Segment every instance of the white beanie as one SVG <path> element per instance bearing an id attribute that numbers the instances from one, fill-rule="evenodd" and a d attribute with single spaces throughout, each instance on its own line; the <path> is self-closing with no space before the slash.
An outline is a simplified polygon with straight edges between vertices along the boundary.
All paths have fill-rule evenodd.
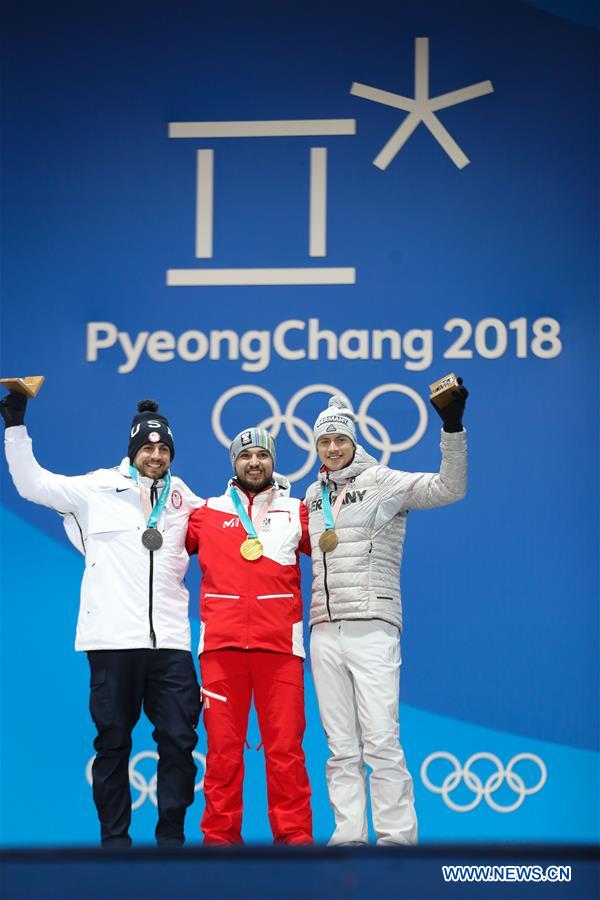
<path id="1" fill-rule="evenodd" d="M 355 414 L 341 395 L 335 395 L 330 398 L 328 408 L 321 412 L 317 418 L 314 428 L 314 435 L 315 445 L 321 437 L 331 434 L 340 434 L 348 437 L 356 447 L 357 442 L 356 437 Z"/>

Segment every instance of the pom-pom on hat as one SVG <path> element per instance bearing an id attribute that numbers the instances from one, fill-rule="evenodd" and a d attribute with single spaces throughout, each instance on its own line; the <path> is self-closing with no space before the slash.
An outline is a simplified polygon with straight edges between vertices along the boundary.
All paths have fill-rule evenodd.
<path id="1" fill-rule="evenodd" d="M 159 405 L 155 400 L 142 400 L 137 403 L 138 414 L 133 416 L 128 449 L 128 456 L 132 464 L 139 450 L 143 445 L 165 443 L 169 448 L 172 461 L 175 454 L 173 436 L 166 417 L 158 413 Z"/>
<path id="2" fill-rule="evenodd" d="M 346 400 L 341 395 L 335 395 L 330 398 L 328 408 L 321 412 L 317 418 L 314 428 L 314 434 L 315 446 L 321 437 L 331 434 L 341 434 L 346 436 L 357 446 L 355 415 Z"/>
<path id="3" fill-rule="evenodd" d="M 242 431 L 232 440 L 229 450 L 232 467 L 235 473 L 235 465 L 238 455 L 244 450 L 254 447 L 259 447 L 266 450 L 272 457 L 274 466 L 276 461 L 275 441 L 273 437 L 269 432 L 262 428 L 254 427 Z"/>

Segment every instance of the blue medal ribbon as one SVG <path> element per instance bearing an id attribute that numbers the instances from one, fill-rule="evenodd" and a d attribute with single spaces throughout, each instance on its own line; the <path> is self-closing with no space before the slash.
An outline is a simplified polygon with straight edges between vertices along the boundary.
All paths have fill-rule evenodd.
<path id="1" fill-rule="evenodd" d="M 328 490 L 326 485 L 323 481 L 321 489 L 322 499 L 322 507 L 326 530 L 330 530 L 334 528 L 335 523 Z"/>
<path id="2" fill-rule="evenodd" d="M 229 491 L 239 518 L 249 538 L 259 539 L 255 527 L 238 495 L 237 491 L 233 485 L 230 485 Z"/>
<path id="3" fill-rule="evenodd" d="M 158 520 L 166 505 L 168 495 L 170 490 L 171 482 L 170 472 L 167 472 L 164 478 L 164 485 L 160 495 L 156 503 L 153 508 L 147 523 L 147 528 L 156 528 Z M 135 467 L 130 465 L 130 473 L 133 480 L 138 484 L 139 472 Z"/>

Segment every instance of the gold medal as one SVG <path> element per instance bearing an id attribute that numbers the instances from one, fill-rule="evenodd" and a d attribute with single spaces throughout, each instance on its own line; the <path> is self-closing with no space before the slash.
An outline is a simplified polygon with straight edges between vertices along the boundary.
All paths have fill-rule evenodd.
<path id="1" fill-rule="evenodd" d="M 260 558 L 263 554 L 263 544 L 256 538 L 247 538 L 242 544 L 240 548 L 240 552 L 243 558 L 249 561 L 254 561 Z"/>
<path id="2" fill-rule="evenodd" d="M 323 553 L 327 553 L 333 551 L 337 546 L 339 542 L 339 537 L 334 529 L 328 529 L 322 533 L 319 539 L 319 547 Z"/>

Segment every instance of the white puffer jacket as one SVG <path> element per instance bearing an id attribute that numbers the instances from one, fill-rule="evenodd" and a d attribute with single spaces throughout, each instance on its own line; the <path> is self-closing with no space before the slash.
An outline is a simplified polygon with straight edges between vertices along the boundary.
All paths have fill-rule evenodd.
<path id="1" fill-rule="evenodd" d="M 204 503 L 178 478 L 172 476 L 170 492 L 157 524 L 163 538 L 163 546 L 151 554 L 140 542 L 146 523 L 142 509 L 139 486 L 131 477 L 127 458 L 115 469 L 101 469 L 82 476 L 69 477 L 48 472 L 38 464 L 25 426 L 13 426 L 5 430 L 5 449 L 11 475 L 21 497 L 53 509 L 64 517 L 65 528 L 71 541 L 85 557 L 75 649 L 83 651 L 106 649 L 190 649 L 190 630 L 188 614 L 188 592 L 182 582 L 190 560 L 184 545 L 190 513 Z M 149 489 L 152 479 L 141 478 Z"/>
<path id="2" fill-rule="evenodd" d="M 466 432 L 448 433 L 441 431 L 442 462 L 439 473 L 409 473 L 382 466 L 359 445 L 351 465 L 337 472 L 321 471 L 318 481 L 309 487 L 304 501 L 309 511 L 309 529 L 312 547 L 313 578 L 310 626 L 330 620 L 379 618 L 402 628 L 402 613 L 400 589 L 400 571 L 408 510 L 434 508 L 460 500 L 465 496 L 467 485 L 467 451 Z M 334 551 L 324 554 L 319 548 L 319 537 L 325 528 L 321 497 L 322 483 L 327 485 L 332 505 L 343 485 L 349 485 L 334 525 L 340 541 Z"/>

